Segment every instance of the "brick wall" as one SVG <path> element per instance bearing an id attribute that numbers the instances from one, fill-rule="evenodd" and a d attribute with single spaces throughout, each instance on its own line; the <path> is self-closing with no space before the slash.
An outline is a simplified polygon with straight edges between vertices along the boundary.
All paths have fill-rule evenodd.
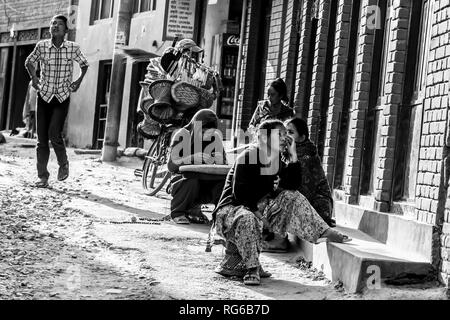
<path id="1" fill-rule="evenodd" d="M 308 62 L 309 50 L 311 41 L 315 41 L 315 39 L 311 39 L 312 17 L 312 12 L 313 2 L 308 0 L 302 1 L 300 20 L 301 20 L 300 27 L 300 39 L 298 56 L 297 65 L 297 70 L 295 92 L 295 107 L 297 115 L 302 115 L 307 108 L 304 104 L 305 97 L 307 88 L 306 89 L 307 76 Z"/>
<path id="2" fill-rule="evenodd" d="M 419 171 L 416 204 L 419 219 L 423 221 L 433 221 L 436 225 L 437 232 L 441 232 L 440 240 L 440 262 L 441 278 L 448 286 L 450 271 L 450 193 L 448 189 L 450 168 L 450 132 L 450 106 L 449 101 L 450 93 L 450 4 L 448 0 L 434 1 L 431 36 L 426 94 L 424 109 L 424 120 L 420 154 Z M 424 192 L 428 187 L 429 193 Z M 434 247 L 439 248 L 435 243 Z"/>
<path id="3" fill-rule="evenodd" d="M 373 5 L 377 5 L 377 0 L 363 0 L 361 3 L 361 17 L 356 60 L 355 80 L 352 104 L 350 108 L 350 119 L 348 140 L 345 177 L 344 182 L 345 195 L 347 203 L 354 204 L 358 203 L 360 173 L 361 169 L 362 152 L 364 139 L 365 114 L 368 108 L 369 102 L 370 81 L 372 73 L 372 66 L 375 36 L 375 30 L 367 27 L 368 18 L 367 7 Z"/>
<path id="4" fill-rule="evenodd" d="M 416 207 L 419 221 L 430 223 L 440 223 L 443 219 L 443 213 L 444 207 L 441 187 L 444 185 L 443 176 L 444 143 L 447 124 L 447 114 L 449 105 L 450 55 L 449 28 L 448 24 L 450 17 L 449 1 L 435 1 L 432 19 L 431 42 L 429 56 L 426 94 L 424 104 L 424 121 L 422 133 L 416 194 Z"/>
<path id="5" fill-rule="evenodd" d="M 6 0 L 5 3 L 0 6 L 0 32 L 8 32 L 12 25 L 16 24 L 17 30 L 23 30 L 48 26 L 50 20 L 55 14 L 66 13 L 71 1 L 51 0 L 42 0 L 38 1 L 22 0 Z"/>
<path id="6" fill-rule="evenodd" d="M 280 77 L 285 80 L 288 88 L 288 91 L 293 97 L 295 93 L 295 80 L 297 65 L 298 39 L 298 28 L 297 30 L 299 14 L 299 1 L 285 1 L 285 14 L 284 41 L 282 44 L 282 52 L 280 64 L 281 65 L 280 72 Z"/>
<path id="7" fill-rule="evenodd" d="M 308 123 L 310 128 L 310 137 L 312 141 L 317 143 L 318 138 L 321 115 L 322 92 L 325 79 L 325 66 L 328 43 L 329 16 L 330 14 L 330 1 L 320 0 L 319 7 L 319 21 L 317 33 L 315 49 L 312 85 L 308 119 Z"/>
<path id="8" fill-rule="evenodd" d="M 268 48 L 268 60 L 266 68 L 266 77 L 265 81 L 267 86 L 280 75 L 279 64 L 280 58 L 282 53 L 280 49 L 283 41 L 284 35 L 284 30 L 285 26 L 283 22 L 285 19 L 283 7 L 284 0 L 272 0 L 272 10 L 270 26 L 270 30 Z"/>
<path id="9" fill-rule="evenodd" d="M 334 177 L 336 148 L 338 144 L 339 117 L 343 109 L 343 104 L 347 66 L 349 61 L 347 61 L 348 57 L 350 42 L 351 14 L 353 0 L 339 0 L 337 15 L 338 15 L 336 26 L 336 39 L 334 45 L 334 55 L 332 73 L 328 122 L 326 134 L 326 138 L 323 162 L 324 170 L 330 184 Z"/>
<path id="10" fill-rule="evenodd" d="M 377 153 L 379 156 L 374 165 L 375 167 L 375 210 L 386 212 L 390 210 L 390 205 L 394 166 L 394 159 L 396 150 L 396 135 L 397 121 L 399 113 L 399 106 L 402 102 L 408 40 L 411 9 L 411 1 L 407 0 L 398 0 L 393 2 L 392 8 L 388 12 L 390 21 L 389 28 L 389 37 L 385 41 L 387 48 L 384 73 L 383 94 L 381 98 L 381 109 L 378 127 L 379 127 L 378 148 Z"/>
<path id="11" fill-rule="evenodd" d="M 237 128 L 247 129 L 247 128 L 252 116 L 254 101 L 254 84 L 257 73 L 257 66 L 251 62 L 256 60 L 256 51 L 251 49 L 257 47 L 258 18 L 259 18 L 253 9 L 255 2 L 258 6 L 257 0 L 243 0 L 247 2 L 247 17 L 245 23 L 245 27 L 243 43 L 243 56 L 241 70 L 240 92 L 238 104 L 237 116 L 236 118 Z"/>

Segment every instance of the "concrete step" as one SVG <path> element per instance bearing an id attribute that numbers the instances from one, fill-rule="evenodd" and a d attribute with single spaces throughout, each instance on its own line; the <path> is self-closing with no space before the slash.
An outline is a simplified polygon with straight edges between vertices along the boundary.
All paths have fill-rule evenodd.
<path id="1" fill-rule="evenodd" d="M 432 257 L 433 225 L 422 223 L 399 215 L 384 213 L 368 210 L 358 206 L 349 205 L 339 201 L 335 201 L 335 216 L 339 225 L 349 228 L 359 230 L 396 251 L 407 252 L 409 257 L 420 260 L 431 262 Z"/>
<path id="2" fill-rule="evenodd" d="M 324 272 L 327 278 L 333 281 L 341 281 L 346 289 L 350 293 L 359 293 L 368 288 L 374 288 L 378 285 L 394 280 L 405 280 L 405 278 L 418 279 L 424 279 L 432 273 L 432 265 L 427 261 L 416 256 L 410 256 L 408 252 L 395 250 L 364 233 L 358 230 L 344 227 L 337 227 L 338 230 L 352 238 L 352 242 L 346 244 L 328 243 L 323 243 L 316 245 L 295 238 L 291 238 L 291 242 L 295 240 L 297 252 L 306 260 L 312 262 L 313 267 Z"/>

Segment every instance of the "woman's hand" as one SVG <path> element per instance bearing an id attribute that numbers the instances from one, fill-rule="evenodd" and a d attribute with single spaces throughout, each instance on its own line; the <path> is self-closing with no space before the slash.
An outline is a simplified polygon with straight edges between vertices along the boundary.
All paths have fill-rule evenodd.
<path id="1" fill-rule="evenodd" d="M 289 163 L 298 162 L 297 150 L 296 149 L 296 144 L 294 140 L 291 136 L 286 136 L 286 142 L 287 150 L 289 154 Z"/>
<path id="2" fill-rule="evenodd" d="M 255 212 L 254 211 L 255 216 L 260 220 L 263 222 L 264 228 L 269 229 L 270 229 L 270 226 L 266 218 L 265 219 L 263 215 L 259 210 Z"/>
<path id="3" fill-rule="evenodd" d="M 277 176 L 276 181 L 275 179 L 274 184 L 273 191 L 277 191 L 279 187 L 281 180 L 280 176 Z"/>

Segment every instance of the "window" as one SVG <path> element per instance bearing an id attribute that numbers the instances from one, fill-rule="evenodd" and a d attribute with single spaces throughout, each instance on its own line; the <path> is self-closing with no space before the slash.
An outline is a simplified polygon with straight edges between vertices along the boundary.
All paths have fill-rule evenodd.
<path id="1" fill-rule="evenodd" d="M 433 5 L 434 1 L 429 0 L 425 0 L 423 4 L 422 13 L 421 30 L 419 34 L 420 37 L 419 42 L 419 49 L 418 60 L 416 68 L 416 78 L 414 88 L 414 98 L 417 99 L 423 98 L 426 86 L 428 66 L 428 59 L 429 55 L 428 52 L 430 48 L 430 39 L 431 23 L 433 11 Z"/>
<path id="2" fill-rule="evenodd" d="M 114 14 L 114 0 L 94 0 L 92 1 L 91 14 L 91 25 L 95 21 L 99 20 L 112 18 Z"/>
<path id="3" fill-rule="evenodd" d="M 134 3 L 133 13 L 138 13 L 150 11 L 156 11 L 157 1 L 158 0 L 135 0 Z"/>
<path id="4" fill-rule="evenodd" d="M 387 66 L 390 54 L 391 28 L 391 24 L 393 19 L 392 14 L 392 5 L 391 0 L 388 1 L 386 20 L 386 29 L 385 27 L 386 32 L 384 40 L 383 48 L 382 61 L 382 65 L 380 69 L 380 79 L 378 99 L 378 106 L 382 105 L 381 104 L 381 99 L 385 94 L 385 89 L 387 70 Z"/>

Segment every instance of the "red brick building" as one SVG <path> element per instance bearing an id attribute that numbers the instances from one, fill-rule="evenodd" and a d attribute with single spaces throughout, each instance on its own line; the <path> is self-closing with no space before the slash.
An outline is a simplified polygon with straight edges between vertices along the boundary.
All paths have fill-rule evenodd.
<path id="1" fill-rule="evenodd" d="M 448 189 L 450 173 L 450 103 L 450 2 L 441 0 L 246 0 L 241 72 L 236 121 L 238 127 L 246 128 L 258 100 L 265 97 L 267 83 L 277 77 L 285 78 L 291 94 L 291 102 L 298 115 L 308 120 L 311 132 L 311 139 L 318 145 L 324 168 L 336 198 L 336 215 L 339 223 L 363 232 L 390 249 L 416 256 L 434 268 L 433 274 L 448 286 L 450 270 L 450 193 Z"/>

